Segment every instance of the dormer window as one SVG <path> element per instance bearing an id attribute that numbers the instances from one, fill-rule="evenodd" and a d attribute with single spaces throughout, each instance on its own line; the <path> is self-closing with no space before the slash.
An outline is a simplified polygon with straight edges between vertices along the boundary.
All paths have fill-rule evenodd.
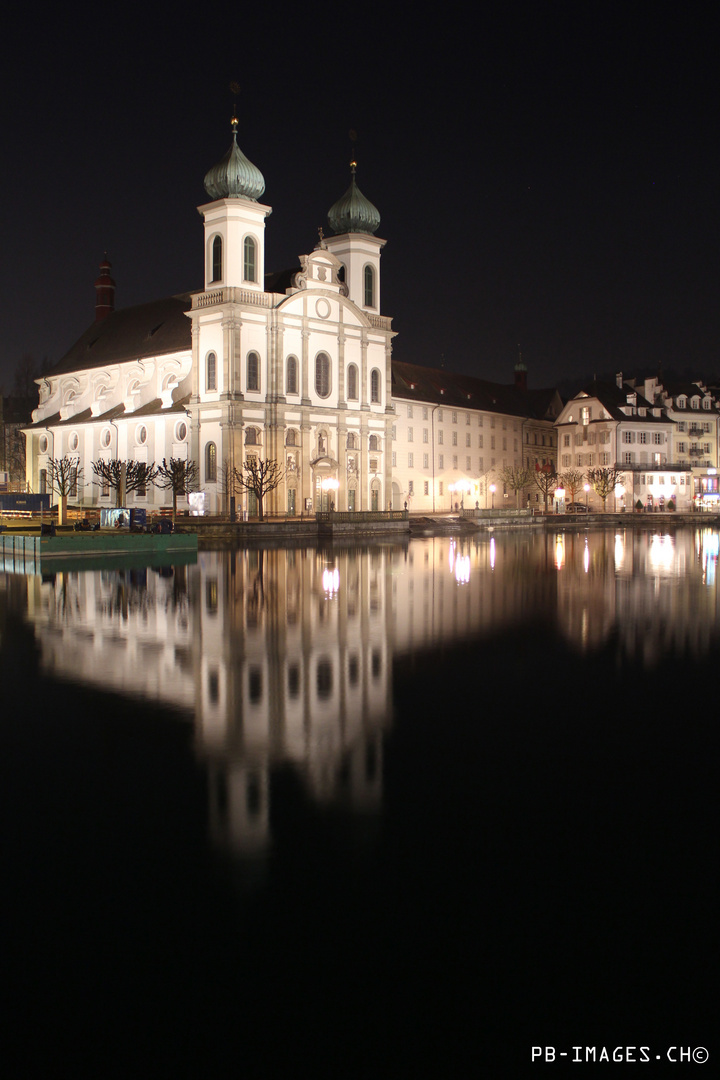
<path id="1" fill-rule="evenodd" d="M 711 406 L 711 402 L 709 398 L 705 398 L 702 403 L 703 409 L 708 410 L 709 410 Z"/>
<path id="2" fill-rule="evenodd" d="M 698 409 L 699 407 L 699 398 L 694 396 L 691 400 L 691 408 L 694 409 Z"/>
<path id="3" fill-rule="evenodd" d="M 677 405 L 678 409 L 684 409 L 686 406 L 686 401 L 685 397 L 679 397 L 677 400 Z"/>

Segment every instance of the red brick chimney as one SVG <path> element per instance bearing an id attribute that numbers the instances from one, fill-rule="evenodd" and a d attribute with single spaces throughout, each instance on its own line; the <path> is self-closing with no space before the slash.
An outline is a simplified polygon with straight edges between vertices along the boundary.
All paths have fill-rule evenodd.
<path id="1" fill-rule="evenodd" d="M 108 315 L 114 311 L 114 297 L 116 285 L 110 274 L 111 264 L 107 258 L 106 252 L 105 257 L 100 266 L 100 275 L 94 283 L 96 291 L 96 302 L 95 306 L 96 314 L 95 323 L 102 321 Z"/>

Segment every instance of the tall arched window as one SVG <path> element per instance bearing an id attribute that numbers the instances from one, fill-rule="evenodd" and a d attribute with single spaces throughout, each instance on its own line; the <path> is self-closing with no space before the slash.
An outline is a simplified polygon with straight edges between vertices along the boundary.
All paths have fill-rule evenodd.
<path id="1" fill-rule="evenodd" d="M 298 377 L 297 358 L 294 356 L 288 356 L 286 364 L 286 394 L 298 394 Z"/>
<path id="2" fill-rule="evenodd" d="M 373 369 L 371 373 L 371 403 L 380 403 L 380 371 L 377 369 Z"/>
<path id="3" fill-rule="evenodd" d="M 206 482 L 213 483 L 217 481 L 217 450 L 216 445 L 212 442 L 206 443 L 205 458 L 205 476 Z"/>
<path id="4" fill-rule="evenodd" d="M 379 444 L 378 435 L 371 435 L 369 438 L 369 450 L 377 452 L 380 449 Z"/>
<path id="5" fill-rule="evenodd" d="M 375 278 L 373 266 L 367 264 L 364 269 L 364 305 L 370 307 L 375 307 Z"/>
<path id="6" fill-rule="evenodd" d="M 209 352 L 206 358 L 206 391 L 215 391 L 217 388 L 217 367 L 216 354 L 213 352 Z"/>
<path id="7" fill-rule="evenodd" d="M 250 236 L 246 236 L 243 245 L 243 276 L 245 281 L 255 282 L 257 279 L 257 262 L 256 255 L 257 251 L 255 239 Z"/>
<path id="8" fill-rule="evenodd" d="M 220 281 L 222 278 L 222 239 L 219 235 L 214 238 L 212 246 L 212 282 Z"/>
<path id="9" fill-rule="evenodd" d="M 258 434 L 257 430 L 253 427 L 246 428 L 245 445 L 258 445 Z"/>
<path id="10" fill-rule="evenodd" d="M 260 387 L 260 356 L 255 352 L 249 352 L 247 359 L 247 389 L 250 391 L 259 391 Z"/>
<path id="11" fill-rule="evenodd" d="M 347 449 L 351 450 L 357 448 L 356 437 L 354 433 L 349 433 L 347 437 Z"/>
<path id="12" fill-rule="evenodd" d="M 330 392 L 330 358 L 328 354 L 322 352 L 317 355 L 315 363 L 315 386 L 317 394 L 321 397 L 325 398 L 329 396 Z"/>
<path id="13" fill-rule="evenodd" d="M 358 400 L 358 367 L 354 364 L 349 364 L 347 371 L 347 394 L 348 400 Z"/>
<path id="14" fill-rule="evenodd" d="M 293 429 L 288 429 L 286 436 L 286 446 L 293 446 L 297 445 L 296 440 L 296 431 Z"/>

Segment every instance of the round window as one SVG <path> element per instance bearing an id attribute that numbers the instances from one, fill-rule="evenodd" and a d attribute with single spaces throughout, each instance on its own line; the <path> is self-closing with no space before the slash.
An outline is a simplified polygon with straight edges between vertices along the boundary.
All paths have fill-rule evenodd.
<path id="1" fill-rule="evenodd" d="M 106 448 L 110 446 L 111 438 L 111 434 L 110 429 L 107 428 L 102 431 L 101 438 L 101 447 Z"/>
<path id="2" fill-rule="evenodd" d="M 77 451 L 79 444 L 79 437 L 77 432 L 72 432 L 69 437 L 68 444 L 70 451 Z"/>
<path id="3" fill-rule="evenodd" d="M 43 435 L 39 439 L 39 445 L 38 443 L 39 452 L 42 454 L 46 453 L 48 448 L 48 440 L 47 436 Z"/>
<path id="4" fill-rule="evenodd" d="M 142 425 L 137 428 L 136 435 L 136 439 L 137 443 L 141 445 L 145 443 L 147 439 L 147 431 L 146 426 Z"/>
<path id="5" fill-rule="evenodd" d="M 176 441 L 182 442 L 186 439 L 187 435 L 187 425 L 182 421 L 177 424 L 176 431 Z"/>

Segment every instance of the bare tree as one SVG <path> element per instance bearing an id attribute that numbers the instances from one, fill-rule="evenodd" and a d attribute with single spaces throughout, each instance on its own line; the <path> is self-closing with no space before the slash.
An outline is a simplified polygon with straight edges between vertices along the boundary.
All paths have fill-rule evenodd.
<path id="1" fill-rule="evenodd" d="M 509 466 L 503 466 L 500 472 L 500 478 L 504 485 L 516 494 L 516 508 L 519 509 L 519 500 L 521 491 L 531 483 L 533 476 L 533 470 L 521 464 L 517 464 Z"/>
<path id="2" fill-rule="evenodd" d="M 168 461 L 164 457 L 162 463 L 157 469 L 156 485 L 162 489 L 172 491 L 173 505 L 173 525 L 176 521 L 178 496 L 186 495 L 196 486 L 198 477 L 198 468 L 196 463 L 191 460 L 172 458 Z"/>
<path id="3" fill-rule="evenodd" d="M 118 508 L 123 506 L 127 494 L 134 491 L 143 491 L 154 483 L 158 473 L 154 463 L 150 464 L 136 461 L 127 461 L 116 459 L 99 459 L 92 463 L 93 471 L 99 479 L 93 482 L 97 485 L 110 488 L 115 491 L 115 504 Z"/>
<path id="4" fill-rule="evenodd" d="M 544 501 L 544 511 L 547 512 L 547 507 L 548 497 L 551 497 L 557 485 L 557 476 L 554 470 L 551 466 L 546 466 L 532 472 L 532 477 L 536 485 L 543 495 Z"/>
<path id="5" fill-rule="evenodd" d="M 65 524 L 67 513 L 67 500 L 69 496 L 77 496 L 78 481 L 82 476 L 83 472 L 76 459 L 66 455 L 60 459 L 54 458 L 49 460 L 47 466 L 52 489 L 57 491 L 59 498 L 58 524 Z"/>
<path id="6" fill-rule="evenodd" d="M 234 506 L 234 499 L 238 491 L 238 488 L 233 469 L 228 458 L 225 458 L 219 467 L 218 474 L 218 486 L 225 512 L 232 518 L 232 510 Z"/>
<path id="7" fill-rule="evenodd" d="M 255 495 L 258 505 L 258 515 L 261 521 L 263 518 L 263 500 L 266 495 L 277 488 L 284 478 L 286 470 L 274 459 L 260 459 L 251 454 L 245 461 L 240 472 L 236 467 L 233 471 L 235 480 L 240 488 Z"/>
<path id="8" fill-rule="evenodd" d="M 617 484 L 622 484 L 624 481 L 624 474 L 614 467 L 600 467 L 588 469 L 586 474 L 587 480 L 601 499 L 603 503 L 603 512 L 605 512 L 607 498 L 614 490 Z"/>
<path id="9" fill-rule="evenodd" d="M 568 491 L 570 495 L 569 502 L 574 504 L 576 492 L 582 487 L 585 477 L 585 475 L 581 469 L 577 468 L 570 468 L 563 471 L 558 478 L 562 483 L 564 488 Z"/>

